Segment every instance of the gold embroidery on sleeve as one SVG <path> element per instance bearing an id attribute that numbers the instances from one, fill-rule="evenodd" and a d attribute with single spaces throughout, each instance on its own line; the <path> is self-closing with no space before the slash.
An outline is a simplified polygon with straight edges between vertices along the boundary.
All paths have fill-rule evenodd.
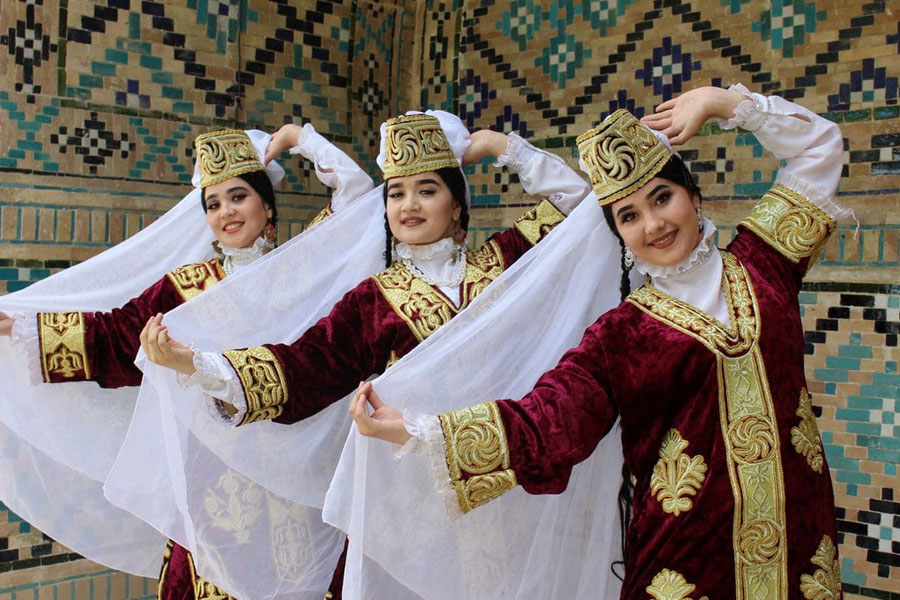
<path id="1" fill-rule="evenodd" d="M 815 553 L 809 562 L 818 567 L 812 575 L 802 574 L 800 580 L 800 589 L 807 600 L 836 600 L 841 597 L 840 567 L 835 546 L 829 535 L 824 535 Z"/>
<path id="2" fill-rule="evenodd" d="M 814 413 L 812 412 L 811 398 L 805 387 L 801 389 L 800 401 L 796 414 L 801 420 L 799 424 L 791 428 L 791 442 L 798 453 L 804 457 L 811 468 L 817 473 L 821 473 L 823 468 L 823 449 Z"/>
<path id="3" fill-rule="evenodd" d="M 651 490 L 661 504 L 664 511 L 678 516 L 682 512 L 692 509 L 692 501 L 688 496 L 694 496 L 705 480 L 707 467 L 701 454 L 692 457 L 683 452 L 690 443 L 683 439 L 678 431 L 673 428 L 666 433 L 659 450 L 659 460 L 654 467 L 650 482 Z"/>
<path id="4" fill-rule="evenodd" d="M 87 358 L 85 339 L 85 326 L 83 314 L 79 312 L 39 313 L 39 334 L 43 376 L 45 382 L 51 382 L 54 375 L 69 379 L 90 379 L 91 373 Z"/>
<path id="5" fill-rule="evenodd" d="M 654 577 L 650 585 L 646 587 L 645 591 L 655 600 L 693 600 L 687 596 L 692 593 L 696 588 L 696 586 L 687 582 L 683 575 L 675 571 L 664 569 Z M 698 600 L 708 600 L 707 596 L 703 596 Z"/>
<path id="6" fill-rule="evenodd" d="M 517 485 L 514 472 L 509 468 L 510 461 L 504 426 L 495 403 L 489 402 L 447 413 L 441 413 L 440 418 L 444 436 L 446 458 L 452 484 L 456 492 L 460 510 L 465 513 L 496 498 Z M 467 479 L 463 479 L 463 475 L 472 475 Z"/>
<path id="7" fill-rule="evenodd" d="M 530 244 L 535 245 L 557 225 L 565 219 L 565 215 L 548 200 L 544 199 L 516 220 L 515 227 Z"/>
<path id="8" fill-rule="evenodd" d="M 185 303 L 225 278 L 225 274 L 222 270 L 218 260 L 215 259 L 207 262 L 195 263 L 181 267 L 166 274 Z"/>
<path id="9" fill-rule="evenodd" d="M 247 403 L 247 413 L 238 425 L 273 419 L 282 414 L 284 405 L 288 402 L 288 391 L 285 377 L 280 364 L 270 349 L 261 346 L 240 350 L 232 350 L 224 353 L 225 358 L 231 363 L 240 379 Z"/>
<path id="10" fill-rule="evenodd" d="M 330 205 L 320 211 L 309 223 L 305 229 L 308 229 L 319 223 L 323 221 L 330 216 L 334 214 L 333 210 Z"/>
<path id="11" fill-rule="evenodd" d="M 753 232 L 787 258 L 795 263 L 809 256 L 813 261 L 836 226 L 836 222 L 820 209 L 796 192 L 782 185 L 774 185 L 756 205 L 751 213 L 741 224 Z"/>

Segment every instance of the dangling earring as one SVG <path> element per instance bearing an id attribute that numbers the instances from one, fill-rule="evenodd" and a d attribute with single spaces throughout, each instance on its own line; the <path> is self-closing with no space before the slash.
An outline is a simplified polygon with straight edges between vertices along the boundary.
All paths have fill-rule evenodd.
<path id="1" fill-rule="evenodd" d="M 698 220 L 698 229 L 702 234 L 703 228 L 703 217 L 702 210 L 700 206 L 696 206 L 696 213 Z"/>
<path id="2" fill-rule="evenodd" d="M 265 244 L 264 242 L 264 252 L 268 252 L 275 248 L 276 244 L 277 232 L 276 227 L 269 221 L 264 229 Z"/>
<path id="3" fill-rule="evenodd" d="M 224 254 L 222 251 L 221 246 L 218 240 L 214 240 L 211 244 L 212 248 L 213 248 L 214 252 L 219 259 L 224 259 Z"/>
<path id="4" fill-rule="evenodd" d="M 624 252 L 624 263 L 626 270 L 630 270 L 634 264 L 634 256 L 631 248 L 626 246 Z"/>
<path id="5" fill-rule="evenodd" d="M 457 224 L 453 237 L 454 241 L 458 244 L 463 244 L 466 240 L 466 232 L 461 226 Z"/>

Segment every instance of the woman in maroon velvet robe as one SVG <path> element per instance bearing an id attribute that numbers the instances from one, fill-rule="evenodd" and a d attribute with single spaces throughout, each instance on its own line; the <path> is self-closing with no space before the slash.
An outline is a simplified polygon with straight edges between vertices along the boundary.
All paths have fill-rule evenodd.
<path id="1" fill-rule="evenodd" d="M 209 226 L 215 235 L 216 256 L 210 260 L 186 265 L 168 273 L 144 292 L 121 307 L 107 312 L 43 312 L 18 325 L 27 332 L 18 336 L 26 347 L 22 350 L 34 355 L 43 381 L 47 383 L 94 381 L 102 387 L 113 388 L 141 385 L 142 373 L 133 362 L 140 345 L 139 335 L 150 318 L 169 311 L 244 268 L 274 246 L 277 212 L 273 183 L 263 166 L 289 148 L 315 162 L 319 176 L 337 188 L 331 202 L 310 224 L 316 223 L 332 213 L 332 207 L 357 198 L 372 188 L 373 182 L 351 159 L 307 125 L 303 130 L 295 125 L 286 125 L 274 134 L 261 157 L 248 136 L 242 132 L 214 132 L 197 138 L 198 157 L 226 144 L 224 133 L 232 137 L 226 142 L 249 151 L 239 165 L 230 159 L 223 169 L 212 172 L 198 159 L 202 182 L 202 202 Z M 190 552 L 171 541 L 165 552 L 160 578 L 159 597 L 164 600 L 179 600 L 228 597 L 220 590 L 196 574 Z M 13 333 L 14 319 L 0 312 L 0 336 Z M 33 323 L 35 334 L 27 333 Z"/>
<path id="2" fill-rule="evenodd" d="M 813 113 L 778 97 L 764 97 L 735 85 L 731 89 L 699 88 L 663 104 L 643 123 L 670 137 L 673 144 L 685 143 L 708 118 L 717 117 L 725 130 L 738 125 L 754 132 L 761 143 L 786 161 L 770 191 L 761 199 L 727 248 L 720 251 L 712 244 L 713 225 L 700 213 L 700 194 L 681 161 L 662 139 L 622 110 L 579 138 L 580 152 L 608 221 L 623 243 L 623 263 L 647 274 L 649 280 L 587 330 L 579 346 L 567 352 L 522 400 L 496 400 L 449 413 L 416 417 L 417 451 L 440 454 L 447 462 L 447 485 L 465 513 L 519 485 L 532 494 L 562 493 L 575 464 L 585 459 L 620 418 L 624 457 L 633 482 L 632 520 L 626 534 L 625 573 L 622 597 L 679 600 L 706 598 L 835 600 L 841 596 L 833 490 L 804 377 L 802 328 L 797 297 L 802 279 L 843 212 L 832 201 L 841 169 L 842 141 L 838 127 Z M 349 407 L 361 433 L 403 444 L 411 438 L 399 413 L 385 405 L 365 383 Z M 377 411 L 369 416 L 367 402 Z"/>

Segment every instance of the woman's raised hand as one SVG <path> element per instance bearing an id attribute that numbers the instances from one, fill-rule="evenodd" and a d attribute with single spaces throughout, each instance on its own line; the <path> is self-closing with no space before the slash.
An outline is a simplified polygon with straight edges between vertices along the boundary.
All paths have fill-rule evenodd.
<path id="1" fill-rule="evenodd" d="M 470 135 L 469 139 L 471 143 L 464 153 L 462 160 L 462 167 L 479 162 L 489 156 L 496 158 L 505 153 L 507 148 L 508 138 L 505 134 L 487 129 L 483 129 L 475 132 Z"/>
<path id="2" fill-rule="evenodd" d="M 270 161 L 279 156 L 286 150 L 300 144 L 301 127 L 295 124 L 286 124 L 273 134 L 265 150 L 264 165 L 267 165 Z"/>
<path id="3" fill-rule="evenodd" d="M 193 363 L 194 350 L 169 337 L 167 327 L 161 323 L 164 316 L 160 313 L 150 318 L 140 334 L 141 345 L 149 360 L 157 364 L 187 375 L 193 374 L 196 370 Z"/>
<path id="4" fill-rule="evenodd" d="M 13 325 L 15 320 L 10 316 L 0 311 L 0 336 L 10 336 L 11 334 Z"/>
<path id="5" fill-rule="evenodd" d="M 641 120 L 645 125 L 666 135 L 673 146 L 686 143 L 708 119 L 715 117 L 722 119 L 734 118 L 734 108 L 748 98 L 739 92 L 716 87 L 708 86 L 688 91 L 659 105 L 654 114 L 646 115 Z"/>
<path id="6" fill-rule="evenodd" d="M 373 390 L 371 382 L 361 382 L 358 387 L 350 404 L 349 413 L 355 422 L 360 433 L 366 436 L 378 438 L 387 441 L 404 445 L 412 436 L 404 427 L 402 413 L 385 405 Z M 370 415 L 367 404 L 371 404 L 373 411 Z"/>

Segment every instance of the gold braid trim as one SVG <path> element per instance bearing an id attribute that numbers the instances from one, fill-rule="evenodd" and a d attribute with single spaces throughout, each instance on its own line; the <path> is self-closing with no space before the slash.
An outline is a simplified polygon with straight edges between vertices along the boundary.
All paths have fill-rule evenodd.
<path id="1" fill-rule="evenodd" d="M 157 599 L 162 600 L 162 596 L 173 549 L 174 545 L 174 540 L 168 539 L 165 550 L 164 550 L 162 563 L 160 573 L 158 580 L 157 593 Z"/>
<path id="2" fill-rule="evenodd" d="M 791 442 L 797 452 L 806 459 L 811 469 L 817 473 L 822 473 L 824 461 L 822 445 L 814 413 L 813 413 L 810 395 L 804 386 L 802 389 L 798 408 L 795 414 L 801 419 L 799 424 L 791 428 Z"/>
<path id="3" fill-rule="evenodd" d="M 192 553 L 186 550 L 192 580 L 194 596 L 194 600 L 236 600 L 231 596 L 223 591 L 211 582 L 197 575 Z"/>
<path id="4" fill-rule="evenodd" d="M 756 205 L 751 213 L 741 224 L 753 232 L 787 258 L 796 263 L 805 258 L 810 258 L 810 266 L 837 225 L 835 221 L 820 209 L 798 193 L 782 185 L 774 185 Z"/>
<path id="5" fill-rule="evenodd" d="M 687 596 L 696 589 L 696 585 L 688 583 L 683 575 L 675 571 L 663 569 L 652 580 L 650 585 L 644 589 L 655 600 L 693 600 Z M 703 596 L 698 600 L 707 600 L 707 596 Z"/>
<path id="6" fill-rule="evenodd" d="M 565 219 L 565 215 L 548 200 L 544 199 L 517 219 L 514 226 L 526 240 L 534 246 L 553 229 L 557 225 Z"/>
<path id="7" fill-rule="evenodd" d="M 385 143 L 383 174 L 385 180 L 395 177 L 407 176 L 448 167 L 460 168 L 459 163 L 437 118 L 431 115 L 416 114 L 387 119 L 385 123 L 384 145 Z"/>
<path id="8" fill-rule="evenodd" d="M 217 258 L 206 262 L 195 263 L 183 266 L 168 273 L 167 276 L 185 303 L 214 285 L 225 278 L 225 274 L 220 265 Z"/>
<path id="9" fill-rule="evenodd" d="M 691 509 L 693 504 L 689 496 L 694 496 L 703 484 L 707 471 L 707 466 L 702 455 L 690 456 L 683 451 L 689 446 L 688 441 L 682 438 L 678 430 L 673 428 L 664 435 L 659 451 L 659 459 L 654 467 L 650 482 L 651 493 L 655 495 L 665 512 L 670 513 L 676 516 Z"/>
<path id="10" fill-rule="evenodd" d="M 320 211 L 309 223 L 305 229 L 308 229 L 319 223 L 323 221 L 327 218 L 334 214 L 334 212 L 330 205 Z"/>
<path id="11" fill-rule="evenodd" d="M 201 187 L 205 188 L 245 173 L 264 170 L 251 140 L 245 131 L 238 130 L 221 130 L 199 135 L 194 141 L 197 167 L 201 177 Z"/>
<path id="12" fill-rule="evenodd" d="M 86 352 L 84 315 L 80 312 L 59 312 L 57 313 L 38 313 L 38 321 L 42 374 L 45 382 L 55 381 L 55 377 L 72 380 L 90 380 L 91 372 Z"/>
<path id="13" fill-rule="evenodd" d="M 247 413 L 238 425 L 273 419 L 282 414 L 284 405 L 288 402 L 289 395 L 286 380 L 281 366 L 274 354 L 266 347 L 259 346 L 240 350 L 232 350 L 224 353 L 224 357 L 230 362 L 240 379 L 247 403 Z"/>
<path id="14" fill-rule="evenodd" d="M 811 575 L 803 574 L 800 579 L 800 589 L 804 597 L 808 600 L 838 600 L 841 596 L 840 566 L 837 556 L 837 550 L 829 535 L 824 535 L 814 555 L 810 561 L 813 565 L 820 567 Z"/>
<path id="15" fill-rule="evenodd" d="M 488 402 L 439 415 L 445 442 L 445 454 L 452 484 L 456 493 L 461 512 L 465 513 L 496 498 L 517 485 L 515 474 L 509 467 L 510 462 L 509 451 L 503 423 L 495 402 Z"/>

